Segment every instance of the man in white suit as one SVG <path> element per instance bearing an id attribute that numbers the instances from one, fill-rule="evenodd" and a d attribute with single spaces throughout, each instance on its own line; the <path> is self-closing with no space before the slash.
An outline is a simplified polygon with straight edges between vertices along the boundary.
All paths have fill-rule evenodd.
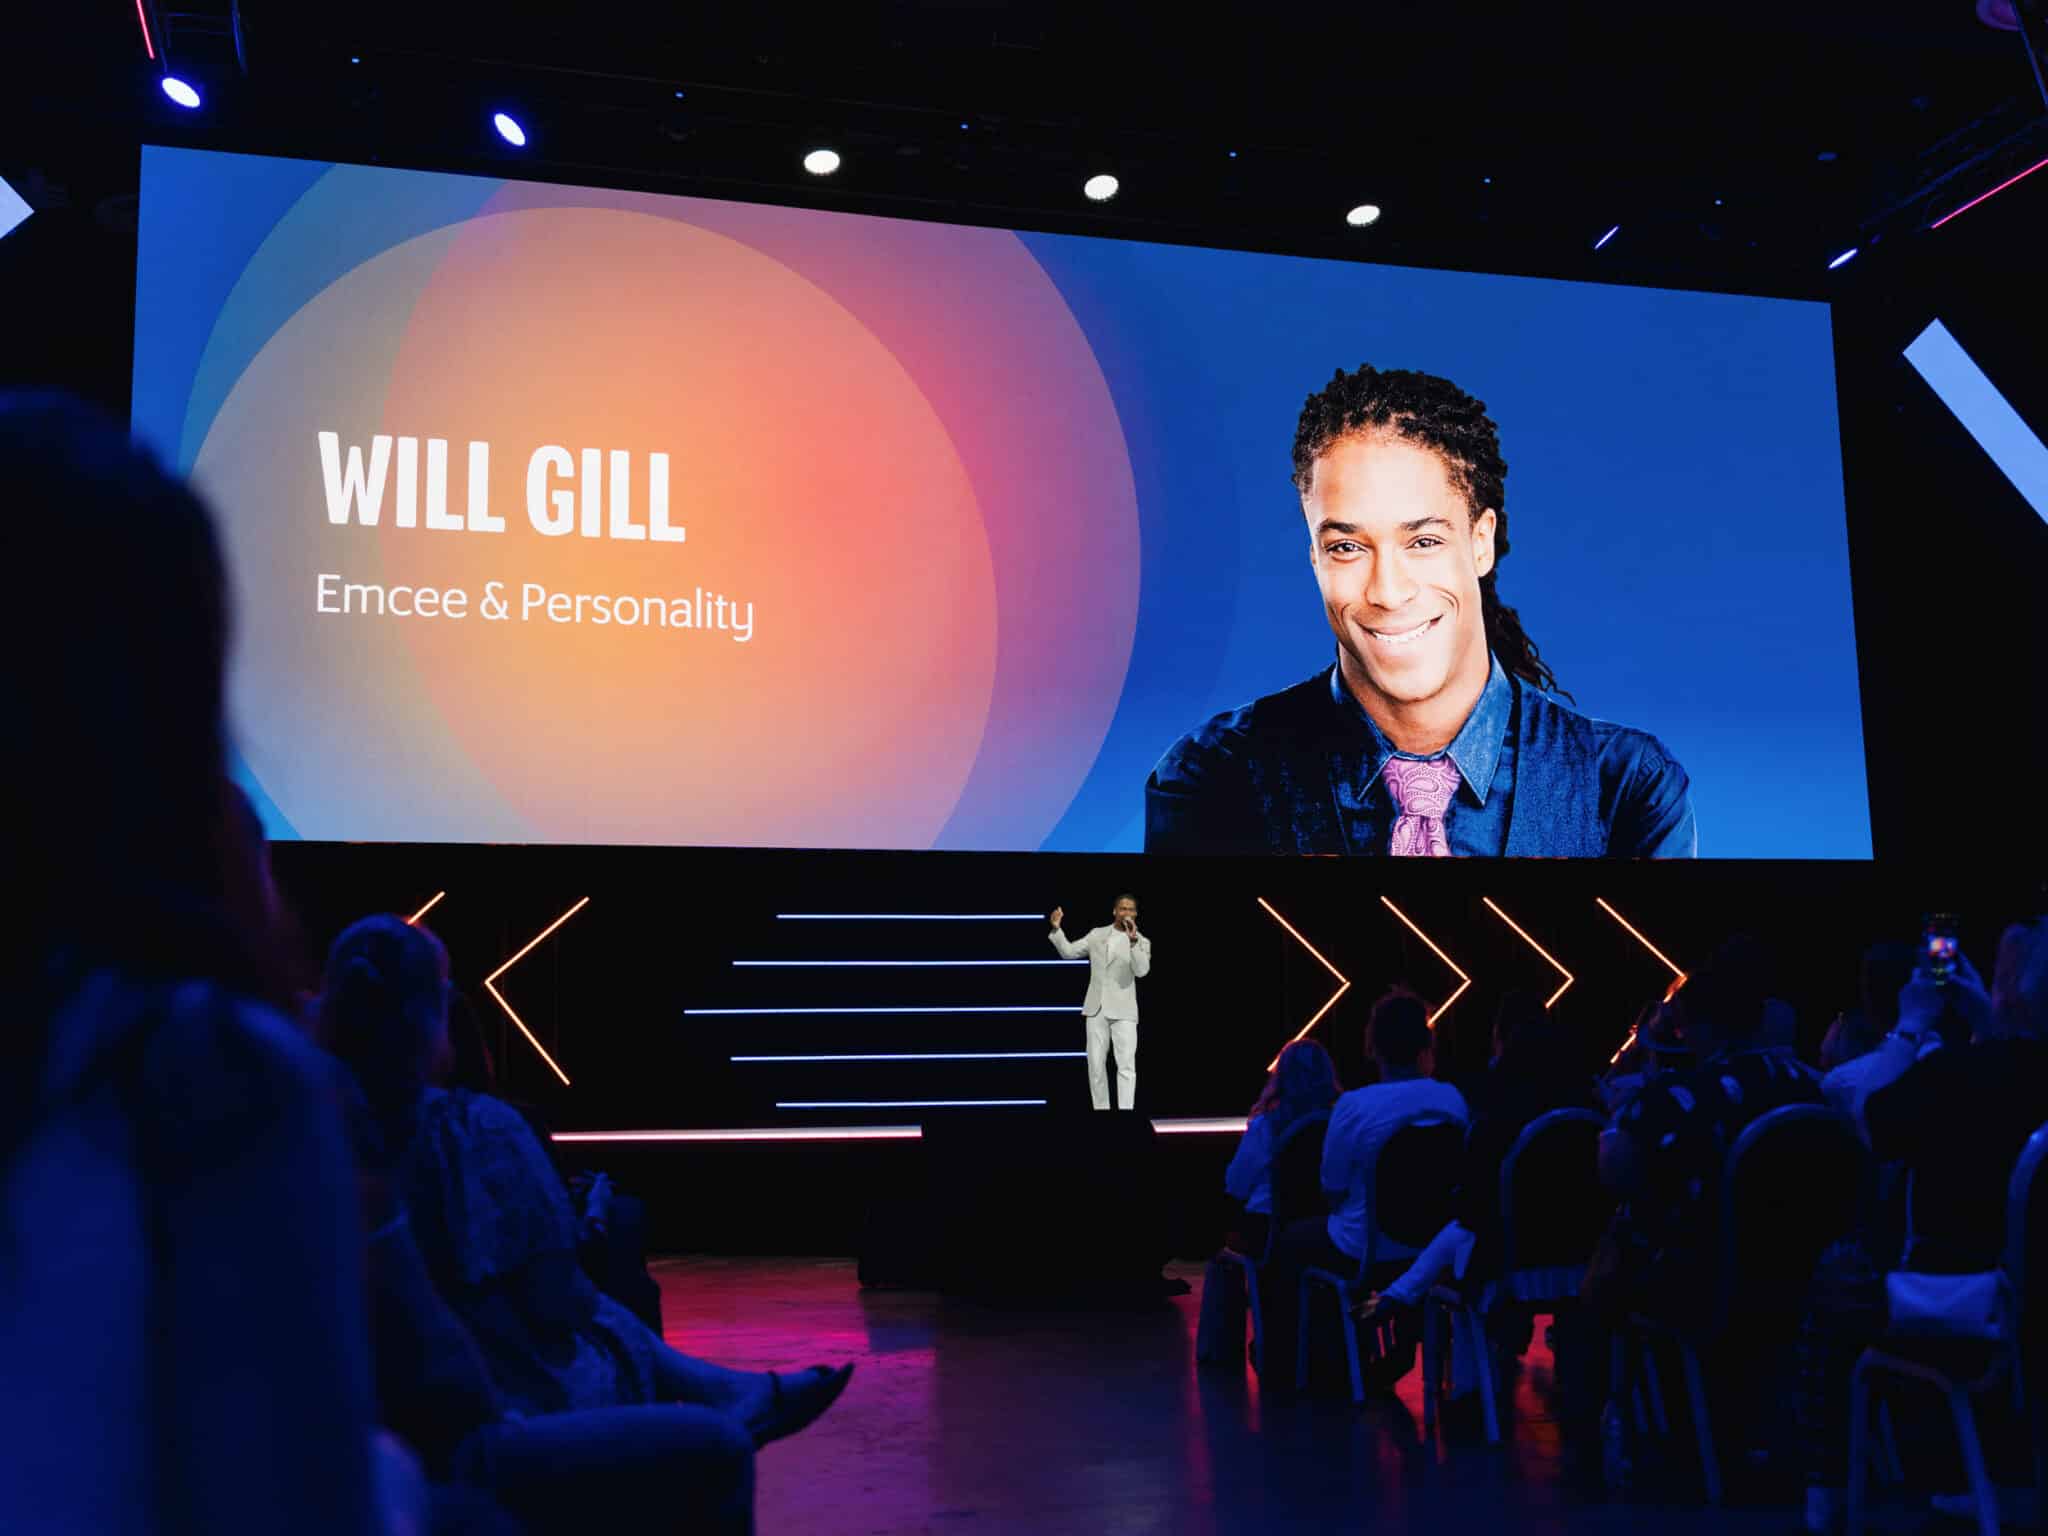
<path id="1" fill-rule="evenodd" d="M 1136 930 L 1137 905 L 1133 896 L 1122 895 L 1113 903 L 1112 924 L 1091 929 L 1078 943 L 1068 940 L 1062 931 L 1063 907 L 1052 910 L 1050 940 L 1059 954 L 1068 959 L 1088 958 L 1090 977 L 1082 1009 L 1085 1018 L 1089 1086 L 1094 1109 L 1105 1110 L 1111 1107 L 1106 1066 L 1111 1045 L 1115 1050 L 1120 1108 L 1131 1111 L 1135 1104 L 1138 1005 L 1135 982 L 1150 973 L 1151 942 Z"/>

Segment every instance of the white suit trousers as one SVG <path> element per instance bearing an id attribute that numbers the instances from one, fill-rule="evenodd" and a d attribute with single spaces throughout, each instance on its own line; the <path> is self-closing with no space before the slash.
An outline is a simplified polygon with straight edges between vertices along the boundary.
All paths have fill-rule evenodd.
<path id="1" fill-rule="evenodd" d="M 1113 1043 L 1117 1067 L 1119 1107 L 1126 1111 L 1134 1109 L 1136 1083 L 1137 1021 L 1132 1019 L 1112 1019 L 1102 1014 L 1086 1017 L 1086 1044 L 1089 1085 L 1093 1107 L 1098 1110 L 1111 1109 L 1107 1065 L 1107 1058 Z"/>

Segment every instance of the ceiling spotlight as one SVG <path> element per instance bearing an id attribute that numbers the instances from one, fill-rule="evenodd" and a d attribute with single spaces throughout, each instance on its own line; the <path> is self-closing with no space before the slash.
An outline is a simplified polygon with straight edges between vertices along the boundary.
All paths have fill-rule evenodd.
<path id="1" fill-rule="evenodd" d="M 1382 210 L 1378 205 L 1367 203 L 1352 207 L 1345 215 L 1346 224 L 1355 228 L 1367 227 L 1377 222 L 1381 216 Z"/>
<path id="2" fill-rule="evenodd" d="M 166 96 L 173 102 L 183 108 L 196 109 L 201 105 L 201 98 L 197 90 L 187 82 L 175 76 L 165 75 L 161 81 L 161 88 Z"/>
<path id="3" fill-rule="evenodd" d="M 1083 187 L 1084 196 L 1093 201 L 1105 202 L 1114 198 L 1120 190 L 1120 182 L 1116 176 L 1105 173 L 1099 173 L 1088 178 Z"/>
<path id="4" fill-rule="evenodd" d="M 1858 248 L 1852 247 L 1835 256 L 1828 264 L 1828 271 L 1836 270 L 1843 266 L 1855 257 L 1858 253 Z"/>
<path id="5" fill-rule="evenodd" d="M 1619 224 L 1611 227 L 1595 241 L 1592 248 L 1597 251 L 1610 242 L 1619 231 Z"/>
<path id="6" fill-rule="evenodd" d="M 833 175 L 841 166 L 842 159 L 838 151 L 828 148 L 816 148 L 805 154 L 802 161 L 803 168 L 811 175 L 822 177 Z"/>
<path id="7" fill-rule="evenodd" d="M 502 139 L 515 147 L 524 147 L 527 142 L 527 135 L 521 124 L 507 113 L 501 111 L 494 114 L 492 120 L 493 126 Z"/>

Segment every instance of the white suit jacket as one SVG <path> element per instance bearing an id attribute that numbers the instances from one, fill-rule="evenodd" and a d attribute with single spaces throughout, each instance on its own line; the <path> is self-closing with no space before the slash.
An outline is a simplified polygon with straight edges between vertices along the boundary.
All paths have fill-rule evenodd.
<path id="1" fill-rule="evenodd" d="M 1135 943 L 1114 927 L 1102 926 L 1091 930 L 1078 942 L 1069 941 L 1061 930 L 1054 927 L 1048 937 L 1062 957 L 1075 960 L 1084 956 L 1090 961 L 1090 978 L 1082 1009 L 1085 1017 L 1100 1014 L 1113 1018 L 1136 1021 L 1139 1016 L 1135 980 L 1148 974 L 1151 962 L 1151 940 L 1141 934 Z"/>

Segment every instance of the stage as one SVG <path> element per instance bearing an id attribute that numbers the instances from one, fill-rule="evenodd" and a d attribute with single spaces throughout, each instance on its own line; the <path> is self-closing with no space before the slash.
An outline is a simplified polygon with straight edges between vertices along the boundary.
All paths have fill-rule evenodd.
<path id="1" fill-rule="evenodd" d="M 649 1205 L 652 1245 L 668 1251 L 857 1253 L 876 1204 L 924 1186 L 928 1170 L 921 1128 L 932 1121 L 984 1123 L 989 1157 L 1030 1167 L 1046 1123 L 1089 1118 L 1080 1005 L 1087 969 L 1056 957 L 1041 913 L 1064 904 L 1070 935 L 1105 921 L 1114 895 L 1134 891 L 1155 964 L 1141 985 L 1138 1115 L 1156 1125 L 1151 1154 L 1174 1255 L 1206 1254 L 1218 1233 L 1221 1170 L 1268 1063 L 1287 1040 L 1304 1034 L 1328 1046 L 1347 1087 L 1369 1080 L 1362 1035 L 1372 1000 L 1390 985 L 1409 985 L 1430 1003 L 1443 1076 L 1483 1067 L 1494 1008 L 1508 989 L 1536 991 L 1572 1029 L 1590 1073 L 1622 1045 L 1637 1010 L 1734 931 L 1757 933 L 1773 947 L 1809 1060 L 1837 1010 L 1854 1006 L 1858 956 L 1874 938 L 1915 936 L 1930 909 L 1960 913 L 1964 948 L 1986 967 L 2001 923 L 2040 899 L 2033 877 L 1854 863 L 1177 859 L 1110 856 L 281 843 L 273 851 L 280 882 L 316 954 L 342 925 L 371 910 L 416 913 L 439 934 L 499 1064 L 502 1092 L 538 1108 L 571 1166 L 603 1166 Z"/>

